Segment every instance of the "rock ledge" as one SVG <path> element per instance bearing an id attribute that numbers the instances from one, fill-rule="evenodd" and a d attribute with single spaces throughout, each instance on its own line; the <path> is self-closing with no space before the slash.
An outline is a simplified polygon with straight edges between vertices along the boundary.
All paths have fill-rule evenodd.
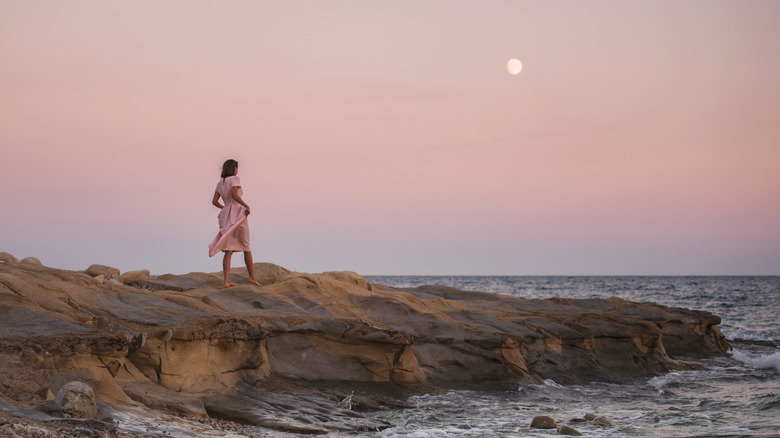
<path id="1" fill-rule="evenodd" d="M 297 273 L 268 263 L 254 265 L 262 288 L 246 284 L 243 268 L 231 274 L 240 284 L 228 289 L 221 287 L 221 273 L 168 275 L 149 280 L 147 270 L 125 275 L 126 284 L 96 282 L 92 277 L 122 278 L 116 269 L 95 264 L 84 272 L 60 270 L 33 263 L 20 263 L 4 252 L 0 277 L 0 392 L 19 409 L 34 408 L 56 395 L 67 379 L 83 383 L 69 386 L 97 399 L 96 412 L 86 398 L 77 400 L 79 408 L 61 410 L 101 420 L 130 406 L 202 418 L 214 417 L 299 433 L 324 433 L 335 430 L 380 430 L 388 425 L 366 423 L 355 411 L 401 407 L 409 394 L 452 388 L 512 388 L 523 382 L 576 383 L 595 380 L 617 382 L 700 366 L 688 360 L 730 349 L 717 326 L 721 319 L 709 313 L 625 301 L 616 297 L 604 300 L 529 299 L 431 286 L 403 290 L 370 283 L 353 272 Z"/>

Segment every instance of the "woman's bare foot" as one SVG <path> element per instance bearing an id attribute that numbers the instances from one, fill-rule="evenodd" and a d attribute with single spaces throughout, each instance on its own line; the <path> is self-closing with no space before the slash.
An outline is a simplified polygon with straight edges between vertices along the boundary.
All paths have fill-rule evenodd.
<path id="1" fill-rule="evenodd" d="M 228 288 L 236 285 L 237 284 L 229 281 L 225 283 L 225 288 Z"/>
<path id="2" fill-rule="evenodd" d="M 250 278 L 249 277 L 248 282 L 256 285 L 260 287 L 262 287 L 262 285 L 254 278 Z"/>

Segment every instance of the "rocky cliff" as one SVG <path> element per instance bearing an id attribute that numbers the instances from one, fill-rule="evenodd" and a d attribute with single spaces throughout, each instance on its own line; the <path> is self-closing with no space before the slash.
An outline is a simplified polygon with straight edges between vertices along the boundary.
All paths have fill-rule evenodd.
<path id="1" fill-rule="evenodd" d="M 219 419 L 302 433 L 383 428 L 381 424 L 368 424 L 356 411 L 402 406 L 406 394 L 453 388 L 504 388 L 551 379 L 563 384 L 597 380 L 618 382 L 698 366 L 692 359 L 729 349 L 717 326 L 721 319 L 709 313 L 614 299 L 599 300 L 529 299 L 431 286 L 404 290 L 370 283 L 353 272 L 298 273 L 270 264 L 254 265 L 261 288 L 246 284 L 243 268 L 231 273 L 240 284 L 225 290 L 219 274 L 164 275 L 151 280 L 146 270 L 121 274 L 115 269 L 95 264 L 83 272 L 48 268 L 33 258 L 20 261 L 3 252 L 0 265 L 0 412 L 44 422 L 65 417 L 118 420 L 118 412 L 157 412 L 203 419 Z M 77 406 L 88 394 L 67 405 L 71 382 L 80 382 L 94 393 L 94 410 Z"/>

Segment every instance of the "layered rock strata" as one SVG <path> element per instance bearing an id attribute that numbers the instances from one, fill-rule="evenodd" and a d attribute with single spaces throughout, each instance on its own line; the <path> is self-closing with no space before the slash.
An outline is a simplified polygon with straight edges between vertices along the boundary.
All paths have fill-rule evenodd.
<path id="1" fill-rule="evenodd" d="M 22 263 L 7 254 L 0 265 L 0 390 L 7 401 L 28 409 L 52 399 L 68 378 L 89 383 L 104 412 L 131 406 L 198 417 L 232 418 L 241 422 L 304 433 L 383 427 L 363 423 L 353 413 L 355 409 L 375 409 L 402 402 L 402 394 L 448 388 L 501 388 L 551 379 L 563 384 L 596 380 L 616 382 L 699 366 L 682 360 L 722 352 L 729 348 L 717 326 L 721 319 L 709 313 L 630 302 L 617 298 L 600 300 L 530 299 L 432 286 L 404 290 L 370 283 L 353 272 L 298 273 L 270 264 L 254 265 L 262 289 L 239 280 L 239 285 L 225 290 L 219 274 L 164 275 L 151 280 L 145 270 L 122 276 L 111 268 L 94 264 L 85 272 L 60 270 L 33 263 Z M 265 400 L 269 392 L 299 400 L 312 396 L 316 387 L 319 399 L 290 417 L 286 404 Z M 337 406 L 351 388 L 362 391 L 348 409 Z M 95 282 L 95 276 L 123 279 L 127 284 Z M 332 415 L 300 415 L 301 411 L 323 412 L 323 399 Z M 244 270 L 235 270 L 232 277 L 241 280 Z"/>

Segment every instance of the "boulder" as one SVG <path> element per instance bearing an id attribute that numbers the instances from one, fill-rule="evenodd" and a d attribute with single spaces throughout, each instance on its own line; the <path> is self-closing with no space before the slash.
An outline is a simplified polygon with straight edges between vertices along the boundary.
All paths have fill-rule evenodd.
<path id="1" fill-rule="evenodd" d="M 119 280 L 124 284 L 128 284 L 137 281 L 146 280 L 150 278 L 150 271 L 145 269 L 141 270 L 128 271 L 120 275 Z"/>
<path id="2" fill-rule="evenodd" d="M 556 421 L 552 418 L 548 416 L 537 416 L 532 419 L 531 428 L 542 429 L 556 429 Z"/>
<path id="3" fill-rule="evenodd" d="M 612 419 L 604 416 L 598 416 L 593 420 L 593 424 L 602 427 L 614 427 L 616 424 Z"/>
<path id="4" fill-rule="evenodd" d="M 22 258 L 21 263 L 36 265 L 39 266 L 42 266 L 42 264 L 40 260 L 34 257 L 27 257 L 23 259 Z"/>
<path id="5" fill-rule="evenodd" d="M 19 261 L 18 259 L 11 254 L 7 252 L 0 252 L 0 261 L 2 261 L 8 263 L 18 263 Z"/>
<path id="6" fill-rule="evenodd" d="M 575 429 L 571 427 L 566 425 L 563 425 L 558 428 L 558 434 L 562 435 L 573 436 L 581 436 L 582 434 L 578 431 Z"/>
<path id="7" fill-rule="evenodd" d="M 66 416 L 78 418 L 86 418 L 97 419 L 97 406 L 93 388 L 84 382 L 77 381 L 73 381 L 64 385 L 57 393 L 54 401 Z"/>
<path id="8" fill-rule="evenodd" d="M 87 268 L 84 272 L 93 277 L 103 275 L 107 278 L 120 279 L 120 273 L 119 269 L 103 265 L 97 264 L 93 264 Z"/>

